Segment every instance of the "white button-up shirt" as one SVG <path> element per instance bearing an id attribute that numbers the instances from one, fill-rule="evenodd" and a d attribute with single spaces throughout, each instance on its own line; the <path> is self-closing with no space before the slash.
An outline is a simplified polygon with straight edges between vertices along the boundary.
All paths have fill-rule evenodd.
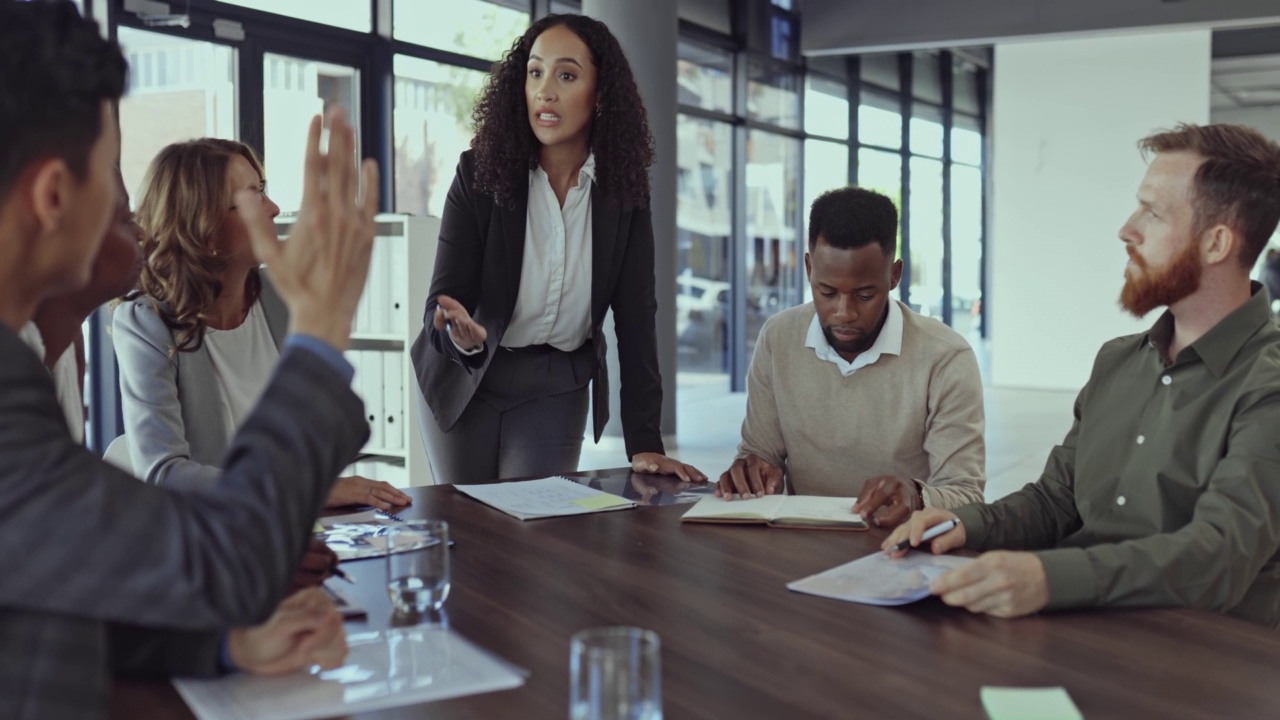
<path id="1" fill-rule="evenodd" d="M 806 347 L 813 348 L 818 358 L 836 364 L 843 376 L 849 377 L 860 369 L 876 362 L 883 354 L 900 355 L 903 335 L 903 316 L 899 303 L 891 298 L 888 302 L 888 315 L 879 335 L 870 348 L 860 354 L 851 362 L 844 359 L 827 341 L 820 323 L 819 316 L 815 313 L 806 338 Z"/>
<path id="2" fill-rule="evenodd" d="M 574 351 L 588 339 L 591 329 L 592 256 L 592 223 L 591 192 L 595 168 L 594 155 L 590 154 L 580 170 L 576 185 L 569 189 L 562 208 L 547 175 L 540 167 L 530 171 L 525 243 L 520 282 L 514 313 L 501 344 L 507 348 L 546 344 L 563 351 Z"/>

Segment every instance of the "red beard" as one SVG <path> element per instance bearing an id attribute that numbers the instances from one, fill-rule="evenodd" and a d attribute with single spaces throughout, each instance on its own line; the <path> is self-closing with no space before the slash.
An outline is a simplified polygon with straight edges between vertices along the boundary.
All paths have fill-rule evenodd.
<path id="1" fill-rule="evenodd" d="M 1169 306 L 1196 292 L 1199 288 L 1203 269 L 1198 256 L 1198 247 L 1194 242 L 1190 244 L 1162 269 L 1153 271 L 1142 257 L 1129 247 L 1128 252 L 1136 268 L 1134 272 L 1126 274 L 1126 281 L 1121 293 L 1119 301 L 1122 308 L 1137 318 L 1141 318 L 1156 308 Z"/>

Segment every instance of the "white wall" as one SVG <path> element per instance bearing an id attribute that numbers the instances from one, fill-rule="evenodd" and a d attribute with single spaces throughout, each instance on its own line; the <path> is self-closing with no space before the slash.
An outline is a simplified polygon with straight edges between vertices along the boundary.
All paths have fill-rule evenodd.
<path id="1" fill-rule="evenodd" d="M 1135 193 L 1146 167 L 1135 145 L 1141 137 L 1181 121 L 1201 123 L 1209 121 L 1210 35 L 1209 29 L 997 45 L 995 50 L 992 128 L 993 156 L 989 261 L 992 384 L 1003 386 L 1076 390 L 1086 382 L 1097 350 L 1109 338 L 1145 330 L 1157 315 L 1136 322 L 1117 307 L 1126 257 L 1117 232 L 1135 206 Z"/>

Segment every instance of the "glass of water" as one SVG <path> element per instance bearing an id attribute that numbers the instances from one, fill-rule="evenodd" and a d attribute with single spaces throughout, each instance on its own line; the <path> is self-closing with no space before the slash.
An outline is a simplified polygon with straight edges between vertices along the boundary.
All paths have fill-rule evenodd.
<path id="1" fill-rule="evenodd" d="M 570 678 L 570 720 L 662 720 L 660 649 L 660 638 L 652 631 L 631 627 L 605 627 L 585 630 L 575 634 L 571 639 Z"/>
<path id="2" fill-rule="evenodd" d="M 410 520 L 401 525 L 392 526 L 387 535 L 388 546 L 387 565 L 388 592 L 394 609 L 400 614 L 417 615 L 426 612 L 439 612 L 443 606 L 450 590 L 449 540 L 447 523 L 439 520 Z"/>

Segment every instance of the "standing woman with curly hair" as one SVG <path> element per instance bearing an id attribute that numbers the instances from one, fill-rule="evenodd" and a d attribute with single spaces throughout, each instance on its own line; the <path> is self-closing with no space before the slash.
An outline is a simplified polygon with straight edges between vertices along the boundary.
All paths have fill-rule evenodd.
<path id="1" fill-rule="evenodd" d="M 149 167 L 136 219 L 143 230 L 143 262 L 137 288 L 113 315 L 113 337 L 119 365 L 124 422 L 134 473 L 147 482 L 181 488 L 203 488 L 217 482 L 228 443 L 258 400 L 278 360 L 289 322 L 288 309 L 260 268 L 252 248 L 248 223 L 235 208 L 235 192 L 248 188 L 267 211 L 259 215 L 271 235 L 279 208 L 267 196 L 264 169 L 251 147 L 235 141 L 207 138 L 171 144 L 163 149 Z M 326 506 L 366 504 L 386 509 L 409 503 L 409 497 L 386 483 L 353 476 L 339 479 L 332 487 Z"/>
<path id="2" fill-rule="evenodd" d="M 533 24 L 493 68 L 474 113 L 475 138 L 462 155 L 444 208 L 434 273 L 424 315 L 424 329 L 410 351 L 423 396 L 421 407 L 423 436 L 438 482 L 463 483 L 577 471 L 587 416 L 589 383 L 597 442 L 608 418 L 607 343 L 600 329 L 608 308 L 614 312 L 621 376 L 621 412 L 627 454 L 636 471 L 677 475 L 684 481 L 705 481 L 703 473 L 665 456 L 660 427 L 662 392 L 656 349 L 654 251 L 647 171 L 654 155 L 646 115 L 629 65 L 616 39 L 604 24 L 582 15 L 550 15 Z"/>

